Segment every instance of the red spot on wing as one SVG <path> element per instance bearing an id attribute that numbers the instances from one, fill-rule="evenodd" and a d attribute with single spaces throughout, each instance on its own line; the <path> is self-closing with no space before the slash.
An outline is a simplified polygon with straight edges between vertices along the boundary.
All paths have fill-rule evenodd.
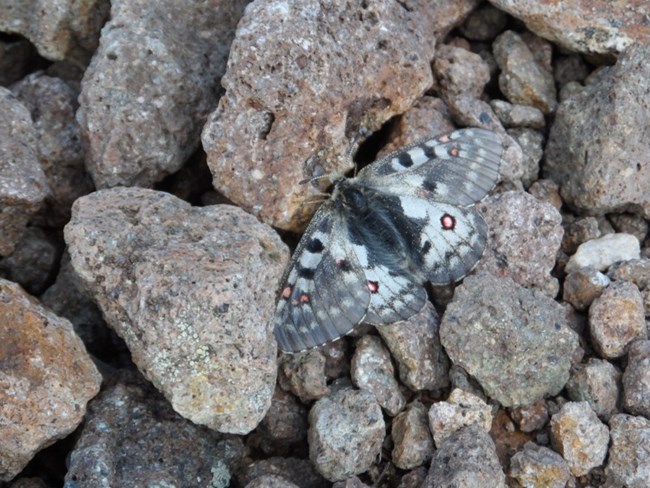
<path id="1" fill-rule="evenodd" d="M 452 230 L 455 228 L 456 222 L 455 218 L 449 214 L 445 213 L 440 219 L 442 227 L 445 230 Z"/>
<path id="2" fill-rule="evenodd" d="M 287 286 L 282 290 L 281 297 L 286 300 L 287 300 L 290 298 L 292 290 L 292 286 Z"/>
<path id="3" fill-rule="evenodd" d="M 451 140 L 449 136 L 450 135 L 443 135 L 438 138 L 438 139 L 439 142 L 444 143 L 449 142 Z"/>
<path id="4" fill-rule="evenodd" d="M 300 303 L 309 303 L 310 299 L 308 294 L 302 293 L 299 298 Z"/>
<path id="5" fill-rule="evenodd" d="M 459 154 L 459 148 L 456 146 L 454 146 L 450 148 L 449 153 L 452 157 L 457 157 Z"/>
<path id="6" fill-rule="evenodd" d="M 368 287 L 371 293 L 377 293 L 379 286 L 378 282 L 369 280 L 368 283 Z"/>

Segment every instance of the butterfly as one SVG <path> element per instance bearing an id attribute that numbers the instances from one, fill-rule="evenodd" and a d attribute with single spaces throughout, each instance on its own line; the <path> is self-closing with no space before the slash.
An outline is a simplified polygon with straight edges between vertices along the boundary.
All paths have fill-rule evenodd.
<path id="1" fill-rule="evenodd" d="M 348 334 L 361 322 L 377 325 L 388 324 L 407 319 L 421 310 L 428 298 L 423 283 L 446 284 L 456 282 L 472 270 L 481 257 L 487 241 L 487 225 L 472 205 L 482 199 L 498 181 L 503 144 L 496 134 L 485 129 L 466 128 L 406 146 L 365 167 L 354 178 L 341 178 L 335 182 L 331 196 L 317 211 L 299 243 L 283 277 L 274 318 L 274 331 L 280 350 L 287 352 L 297 352 L 326 344 Z"/>

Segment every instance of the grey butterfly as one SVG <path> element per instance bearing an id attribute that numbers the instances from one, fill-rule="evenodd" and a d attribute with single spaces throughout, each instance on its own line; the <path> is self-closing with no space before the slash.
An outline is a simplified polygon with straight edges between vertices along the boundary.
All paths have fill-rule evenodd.
<path id="1" fill-rule="evenodd" d="M 319 208 L 298 245 L 283 279 L 275 314 L 275 333 L 280 349 L 286 352 L 298 352 L 331 342 L 350 332 L 361 322 L 377 325 L 387 324 L 406 319 L 420 311 L 428 297 L 423 283 L 446 284 L 456 282 L 471 271 L 482 255 L 487 239 L 487 224 L 471 206 L 485 196 L 498 180 L 503 144 L 495 133 L 484 129 L 470 128 L 459 130 L 407 146 L 362 169 L 355 178 L 337 180 L 330 199 Z"/>

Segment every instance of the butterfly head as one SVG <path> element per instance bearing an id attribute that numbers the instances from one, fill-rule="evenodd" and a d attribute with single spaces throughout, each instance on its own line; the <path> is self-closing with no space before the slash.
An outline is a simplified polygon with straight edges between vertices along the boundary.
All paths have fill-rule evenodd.
<path id="1" fill-rule="evenodd" d="M 332 194 L 332 198 L 336 205 L 340 209 L 347 209 L 356 212 L 362 211 L 366 209 L 368 204 L 368 196 L 366 191 L 367 189 L 355 182 L 355 179 L 341 179 L 336 184 Z"/>

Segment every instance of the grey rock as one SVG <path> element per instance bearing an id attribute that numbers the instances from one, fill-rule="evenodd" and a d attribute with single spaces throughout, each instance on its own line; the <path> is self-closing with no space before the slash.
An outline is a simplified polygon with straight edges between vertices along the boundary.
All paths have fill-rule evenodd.
<path id="1" fill-rule="evenodd" d="M 428 475 L 421 488 L 449 488 L 461 486 L 474 487 L 480 487 L 487 486 L 497 488 L 505 488 L 505 476 L 498 459 L 494 442 L 484 430 L 476 425 L 471 425 L 460 430 L 449 437 L 434 453 Z"/>
<path id="2" fill-rule="evenodd" d="M 350 388 L 342 388 L 316 402 L 309 413 L 309 426 L 308 438 L 310 459 L 320 474 L 330 481 L 338 481 L 366 471 L 371 467 L 380 452 L 385 434 L 385 425 L 381 408 L 371 393 Z"/>
<path id="3" fill-rule="evenodd" d="M 625 281 L 618 281 L 610 284 L 599 297 L 594 300 L 589 309 L 589 324 L 592 343 L 596 351 L 603 357 L 608 359 L 621 357 L 626 353 L 631 342 L 637 339 L 647 339 L 647 329 L 642 296 L 638 289 L 633 283 Z"/>
<path id="4" fill-rule="evenodd" d="M 571 377 L 566 386 L 569 399 L 573 401 L 586 401 L 598 416 L 604 421 L 608 421 L 611 416 L 617 412 L 621 386 L 621 373 L 614 365 L 604 359 L 590 358 L 586 364 L 576 365 L 573 369 Z"/>
<path id="5" fill-rule="evenodd" d="M 462 35 L 468 39 L 476 41 L 489 41 L 493 39 L 505 29 L 508 21 L 507 15 L 502 11 L 489 4 L 484 4 L 474 11 L 461 26 L 459 30 Z"/>
<path id="6" fill-rule="evenodd" d="M 508 278 L 499 278 L 484 272 L 466 278 L 456 290 L 453 302 L 448 306 L 441 323 L 441 341 L 453 363 L 458 364 L 477 380 L 487 394 L 505 406 L 517 406 L 531 404 L 548 395 L 555 395 L 563 388 L 569 377 L 570 359 L 578 344 L 577 336 L 568 326 L 564 311 L 560 305 L 540 292 L 527 290 Z"/>
<path id="7" fill-rule="evenodd" d="M 406 404 L 406 400 L 394 375 L 394 369 L 389 352 L 378 337 L 366 335 L 358 342 L 351 364 L 351 375 L 353 383 L 359 388 L 373 394 L 380 405 L 389 416 L 394 416 L 402 410 Z"/>
<path id="8" fill-rule="evenodd" d="M 379 333 L 385 342 L 397 364 L 400 381 L 413 391 L 441 389 L 449 385 L 448 373 L 449 369 L 449 360 L 440 342 L 439 329 L 440 320 L 432 304 L 428 301 L 420 312 L 407 320 L 399 323 L 376 327 Z"/>
<path id="9" fill-rule="evenodd" d="M 479 98 L 490 78 L 489 68 L 486 62 L 477 54 L 461 48 L 449 45 L 442 45 L 437 48 L 433 66 L 433 72 L 439 87 L 441 98 L 448 100 L 462 94 L 476 98 Z"/>
<path id="10" fill-rule="evenodd" d="M 287 249 L 275 232 L 238 208 L 226 205 L 196 208 L 168 194 L 137 188 L 122 188 L 100 191 L 81 198 L 74 204 L 72 219 L 64 231 L 74 269 L 102 310 L 107 323 L 124 339 L 138 368 L 165 396 L 177 412 L 195 422 L 223 432 L 247 433 L 259 423 L 269 408 L 276 378 L 276 345 L 272 333 L 271 319 L 275 303 L 275 287 L 288 260 Z"/>
<path id="11" fill-rule="evenodd" d="M 601 232 L 598 221 L 595 217 L 583 217 L 570 220 L 564 222 L 565 233 L 562 242 L 562 251 L 570 255 L 574 254 L 580 245 L 586 242 L 597 239 L 601 237 Z"/>
<path id="12" fill-rule="evenodd" d="M 279 475 L 271 474 L 267 474 L 259 477 L 255 479 L 249 483 L 245 485 L 245 488 L 299 488 L 298 485 L 291 482 L 284 477 Z"/>
<path id="13" fill-rule="evenodd" d="M 434 450 L 433 440 L 428 425 L 426 407 L 417 400 L 407 406 L 406 410 L 397 415 L 393 420 L 391 428 L 391 436 L 394 444 L 392 452 L 392 461 L 396 467 L 405 470 L 409 470 L 420 466 L 430 459 Z"/>
<path id="14" fill-rule="evenodd" d="M 543 150 L 544 138 L 541 132 L 536 130 L 525 128 L 512 128 L 506 132 L 518 143 L 522 150 L 524 155 L 523 166 L 524 164 L 524 174 L 521 179 L 525 187 L 529 187 L 533 182 L 538 181 L 540 168 L 539 164 L 543 156 Z"/>
<path id="15" fill-rule="evenodd" d="M 271 457 L 265 459 L 254 461 L 250 463 L 245 463 L 235 475 L 239 486 L 245 486 L 259 478 L 266 479 L 270 476 L 276 476 L 287 480 L 287 483 L 291 483 L 302 488 L 328 488 L 330 485 L 321 475 L 316 472 L 311 462 L 307 459 L 302 459 L 286 457 Z"/>
<path id="16" fill-rule="evenodd" d="M 558 55 L 555 59 L 553 64 L 554 72 L 554 77 L 558 85 L 561 87 L 571 82 L 575 82 L 582 83 L 589 74 L 590 69 L 583 57 L 578 54 L 570 54 L 568 55 Z"/>
<path id="17" fill-rule="evenodd" d="M 118 0 L 111 3 L 111 19 L 102 30 L 101 43 L 83 77 L 78 117 L 86 150 L 86 164 L 97 188 L 120 186 L 151 186 L 169 174 L 179 170 L 189 156 L 198 148 L 201 129 L 208 115 L 216 106 L 220 78 L 224 72 L 230 44 L 247 0 L 228 1 L 216 0 L 187 4 L 166 0 L 152 4 L 144 0 L 131 1 Z"/>
<path id="18" fill-rule="evenodd" d="M 0 86 L 0 111 L 3 115 L 0 119 L 0 209 L 0 255 L 10 255 L 14 250 L 16 245 L 21 238 L 29 221 L 41 207 L 49 191 L 46 179 L 38 160 L 37 139 L 35 130 L 28 109 L 8 90 Z"/>
<path id="19" fill-rule="evenodd" d="M 571 472 L 575 476 L 581 476 L 586 474 L 593 468 L 602 465 L 608 450 L 609 436 L 609 428 L 599 420 L 596 414 L 591 408 L 588 402 L 567 402 L 551 419 L 551 439 L 554 449 L 558 451 L 567 462 Z"/>
<path id="20" fill-rule="evenodd" d="M 539 487 L 550 488 L 565 488 L 571 476 L 567 463 L 559 454 L 546 447 L 529 442 L 525 444 L 523 449 L 514 454 L 510 461 L 510 470 L 509 475 L 517 481 L 522 488 L 535 488 Z"/>
<path id="21" fill-rule="evenodd" d="M 611 431 L 611 444 L 608 461 L 605 471 L 606 481 L 604 487 L 609 488 L 616 488 L 624 486 L 628 488 L 647 488 L 650 478 L 650 420 L 640 416 L 636 417 L 624 414 L 612 416 L 609 423 Z"/>
<path id="22" fill-rule="evenodd" d="M 640 259 L 632 259 L 616 263 L 609 267 L 608 272 L 608 276 L 614 280 L 625 280 L 634 283 L 640 290 L 644 290 L 650 287 L 650 258 L 642 258 Z"/>
<path id="23" fill-rule="evenodd" d="M 446 401 L 437 402 L 432 405 L 428 413 L 429 426 L 436 446 L 441 446 L 443 442 L 455 432 L 469 425 L 476 424 L 486 432 L 489 432 L 492 424 L 492 419 L 491 407 L 484 402 L 481 398 L 461 389 L 454 389 L 451 393 Z"/>
<path id="24" fill-rule="evenodd" d="M 591 215 L 601 215 L 612 212 L 629 211 L 642 215 L 646 219 L 650 217 L 650 165 L 642 164 L 650 148 L 650 114 L 639 101 L 647 98 L 650 87 L 650 63 L 646 62 L 650 54 L 650 46 L 635 45 L 621 55 L 615 66 L 605 69 L 600 80 L 586 87 L 583 91 L 563 101 L 559 107 L 549 135 L 543 168 L 545 177 L 552 179 L 561 185 L 561 193 L 566 203 L 581 213 Z"/>
<path id="25" fill-rule="evenodd" d="M 142 384 L 117 384 L 103 392 L 90 406 L 80 437 L 70 455 L 69 468 L 66 474 L 66 486 L 81 486 L 91 488 L 110 486 L 209 486 L 225 488 L 229 486 L 232 468 L 240 461 L 243 454 L 243 445 L 239 439 L 221 438 L 217 433 L 196 425 L 175 413 L 167 401 L 143 380 Z"/>
<path id="26" fill-rule="evenodd" d="M 544 67 L 535 57 L 535 53 L 529 48 L 520 35 L 512 31 L 506 31 L 494 41 L 493 50 L 495 58 L 501 70 L 499 77 L 499 86 L 502 92 L 511 103 L 531 106 L 539 109 L 546 114 L 553 113 L 557 105 L 557 97 L 554 80 L 551 72 Z"/>
<path id="27" fill-rule="evenodd" d="M 282 354 L 279 363 L 279 383 L 285 389 L 290 391 L 305 403 L 321 398 L 330 392 L 327 384 L 326 369 L 326 358 L 320 350 L 316 349 L 295 354 Z"/>
<path id="28" fill-rule="evenodd" d="M 636 415 L 640 415 L 650 418 L 650 341 L 646 340 L 640 340 L 632 343 L 629 350 L 628 357 L 628 363 L 623 375 L 623 404 L 626 411 L 631 414 Z"/>
<path id="29" fill-rule="evenodd" d="M 535 129 L 542 129 L 546 126 L 544 114 L 540 109 L 526 105 L 512 104 L 502 100 L 495 99 L 490 101 L 490 105 L 505 128 L 516 127 L 529 127 Z"/>

